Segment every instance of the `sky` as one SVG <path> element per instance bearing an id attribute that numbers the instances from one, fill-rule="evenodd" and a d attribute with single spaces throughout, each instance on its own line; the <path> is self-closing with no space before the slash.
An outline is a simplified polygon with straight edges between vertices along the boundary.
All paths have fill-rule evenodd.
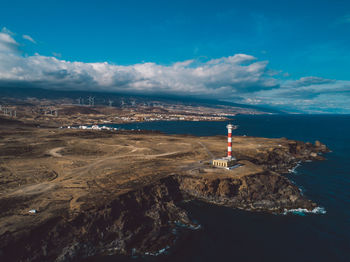
<path id="1" fill-rule="evenodd" d="M 335 0 L 331 1 L 317 0 L 272 1 L 266 0 L 225 1 L 221 0 L 209 1 L 163 1 L 111 1 L 101 0 L 91 1 L 65 0 L 37 1 L 0 0 L 0 86 L 42 87 L 51 89 L 105 91 L 150 94 L 180 95 L 215 99 L 255 105 L 268 106 L 294 113 L 350 113 L 350 1 Z"/>

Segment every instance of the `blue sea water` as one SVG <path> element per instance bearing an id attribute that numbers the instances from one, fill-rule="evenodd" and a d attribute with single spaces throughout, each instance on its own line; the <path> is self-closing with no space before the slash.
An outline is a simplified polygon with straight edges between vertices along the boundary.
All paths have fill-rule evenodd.
<path id="1" fill-rule="evenodd" d="M 323 161 L 302 163 L 295 171 L 287 176 L 303 190 L 305 196 L 317 203 L 326 210 L 326 214 L 314 214 L 290 213 L 286 215 L 276 215 L 241 211 L 197 202 L 193 202 L 184 204 L 191 217 L 201 224 L 201 229 L 189 232 L 165 255 L 135 259 L 117 256 L 99 257 L 95 261 L 249 261 L 350 261 L 350 115 L 261 115 L 257 116 L 236 116 L 231 122 L 239 126 L 234 135 L 260 136 L 272 138 L 284 137 L 297 140 L 313 142 L 319 140 L 327 145 L 333 151 L 326 155 L 327 160 Z M 226 122 L 188 122 L 154 122 L 136 123 L 114 126 L 129 129 L 139 129 L 158 130 L 171 134 L 189 134 L 202 136 L 221 135 L 226 135 Z"/>

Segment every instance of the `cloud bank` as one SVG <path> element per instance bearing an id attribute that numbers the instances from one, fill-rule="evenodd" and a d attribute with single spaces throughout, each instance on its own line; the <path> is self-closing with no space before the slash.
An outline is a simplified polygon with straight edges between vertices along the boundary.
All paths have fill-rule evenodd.
<path id="1" fill-rule="evenodd" d="M 340 81 L 315 77 L 304 77 L 297 80 L 282 80 L 278 78 L 279 74 L 268 68 L 268 61 L 260 61 L 251 55 L 243 54 L 236 54 L 232 56 L 209 60 L 205 62 L 194 60 L 180 61 L 167 66 L 154 63 L 143 63 L 127 66 L 118 65 L 107 63 L 90 63 L 66 61 L 52 56 L 44 56 L 37 54 L 30 56 L 22 56 L 20 48 L 21 44 L 15 40 L 14 34 L 4 27 L 0 33 L 0 86 L 33 86 L 51 89 L 105 91 L 111 91 L 131 93 L 180 95 L 220 99 L 230 101 L 252 104 L 269 105 L 294 111 L 315 112 L 350 112 L 350 106 L 340 102 L 349 99 L 350 81 Z M 28 41 L 35 42 L 29 35 L 21 36 Z"/>

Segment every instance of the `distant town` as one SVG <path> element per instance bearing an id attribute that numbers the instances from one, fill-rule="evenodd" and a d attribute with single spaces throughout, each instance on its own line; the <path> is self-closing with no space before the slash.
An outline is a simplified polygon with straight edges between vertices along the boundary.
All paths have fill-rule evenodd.
<path id="1" fill-rule="evenodd" d="M 254 109 L 237 107 L 224 105 L 216 106 L 191 103 L 184 103 L 156 100 L 128 99 L 121 98 L 109 99 L 103 99 L 90 96 L 84 98 L 80 97 L 78 99 L 70 98 L 49 99 L 47 98 L 9 98 L 3 97 L 0 101 L 0 115 L 5 117 L 19 120 L 25 123 L 34 123 L 39 125 L 63 127 L 74 126 L 87 126 L 112 124 L 138 122 L 157 121 L 223 121 L 228 120 L 228 117 L 240 114 L 259 114 L 266 113 Z"/>

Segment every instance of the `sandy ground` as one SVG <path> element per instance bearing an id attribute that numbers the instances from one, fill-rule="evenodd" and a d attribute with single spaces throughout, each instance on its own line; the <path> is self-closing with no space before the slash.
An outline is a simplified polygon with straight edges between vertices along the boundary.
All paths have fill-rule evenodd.
<path id="1" fill-rule="evenodd" d="M 225 136 L 210 137 L 172 136 L 156 133 L 118 133 L 106 131 L 95 131 L 29 128 L 19 128 L 12 130 L 0 129 L 0 234 L 40 222 L 51 217 L 58 212 L 81 212 L 127 191 L 146 184 L 169 174 L 188 174 L 204 176 L 242 176 L 261 172 L 261 168 L 247 161 L 241 160 L 241 166 L 230 171 L 211 167 L 209 163 L 212 158 L 225 156 L 227 143 Z M 279 147 L 284 147 L 288 140 L 241 137 L 233 137 L 233 152 L 239 155 L 246 154 L 254 154 Z M 33 208 L 39 212 L 33 215 L 27 212 Z"/>

